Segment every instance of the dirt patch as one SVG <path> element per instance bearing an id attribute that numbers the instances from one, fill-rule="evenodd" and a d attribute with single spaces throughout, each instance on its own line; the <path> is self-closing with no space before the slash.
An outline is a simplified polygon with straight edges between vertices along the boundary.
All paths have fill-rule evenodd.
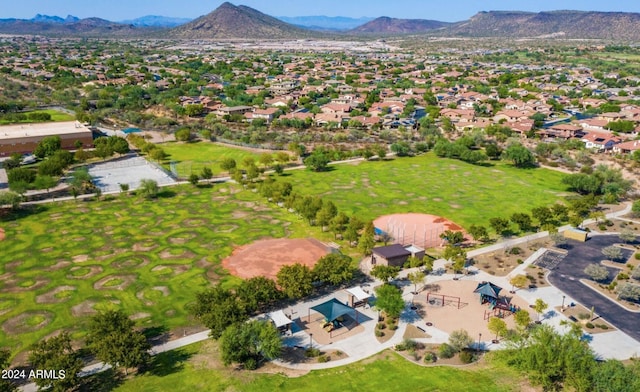
<path id="1" fill-rule="evenodd" d="M 136 320 L 150 317 L 152 315 L 149 313 L 143 312 L 139 312 L 130 316 L 131 321 L 132 320 Z"/>
<path id="2" fill-rule="evenodd" d="M 40 295 L 36 297 L 36 303 L 57 303 L 62 302 L 67 300 L 69 298 L 61 297 L 57 297 L 56 294 L 67 291 L 73 291 L 77 288 L 73 286 L 60 286 L 47 293 Z"/>
<path id="3" fill-rule="evenodd" d="M 71 308 L 72 313 L 74 317 L 81 317 L 91 315 L 98 312 L 94 309 L 96 302 L 91 300 L 87 300 Z"/>
<path id="4" fill-rule="evenodd" d="M 168 287 L 164 286 L 156 286 L 151 289 L 155 290 L 160 291 L 165 297 L 170 295 L 170 291 Z"/>
<path id="5" fill-rule="evenodd" d="M 473 257 L 470 263 L 476 267 L 492 275 L 499 276 L 506 276 L 539 249 L 543 247 L 550 249 L 553 244 L 551 240 L 547 238 L 528 244 L 524 243 L 516 246 L 488 253 Z M 529 279 L 529 284 L 539 287 L 544 287 L 549 285 L 545 278 L 546 271 L 542 268 L 532 265 L 524 271 Z"/>
<path id="6" fill-rule="evenodd" d="M 403 339 L 414 339 L 431 338 L 431 335 L 428 334 L 422 330 L 418 329 L 418 327 L 412 324 L 408 324 L 406 328 L 405 332 L 403 336 Z"/>
<path id="7" fill-rule="evenodd" d="M 245 211 L 236 210 L 232 212 L 232 217 L 235 219 L 241 219 L 246 217 L 250 214 L 249 213 Z"/>
<path id="8" fill-rule="evenodd" d="M 186 265 L 182 265 L 176 264 L 174 265 L 159 265 L 155 267 L 150 271 L 155 272 L 161 272 L 166 270 L 170 270 L 173 274 L 173 275 L 177 275 L 186 272 L 190 267 Z"/>
<path id="9" fill-rule="evenodd" d="M 379 229 L 387 233 L 398 243 L 405 245 L 413 244 L 425 248 L 432 248 L 444 245 L 444 241 L 439 237 L 445 230 L 462 231 L 466 241 L 470 240 L 470 236 L 458 225 L 453 222 L 442 217 L 427 214 L 409 213 L 404 214 L 395 214 L 382 216 L 374 220 L 374 226 Z"/>
<path id="10" fill-rule="evenodd" d="M 2 241 L 6 238 L 6 234 L 4 229 L 2 228 L 0 228 L 0 241 Z"/>
<path id="11" fill-rule="evenodd" d="M 70 273 L 71 272 L 77 271 L 83 269 L 88 269 L 88 273 L 77 275 L 72 274 L 74 273 L 67 274 L 67 277 L 71 279 L 86 279 L 94 276 L 99 274 L 103 272 L 103 268 L 100 266 L 87 266 L 85 267 L 74 267 L 70 269 Z"/>
<path id="12" fill-rule="evenodd" d="M 136 277 L 135 275 L 110 275 L 103 278 L 98 281 L 93 285 L 94 289 L 101 290 L 123 290 L 127 288 L 131 284 L 135 281 Z"/>
<path id="13" fill-rule="evenodd" d="M 151 243 L 137 243 L 133 245 L 132 249 L 133 251 L 142 252 L 147 252 L 157 248 L 158 245 Z"/>
<path id="14" fill-rule="evenodd" d="M 39 289 L 47 285 L 51 280 L 45 279 L 40 279 L 33 281 L 33 283 L 29 285 L 24 284 L 20 285 L 14 277 L 13 279 L 9 279 L 5 281 L 2 290 L 6 293 L 12 293 L 30 291 Z M 28 282 L 31 280 L 25 281 Z"/>
<path id="15" fill-rule="evenodd" d="M 54 314 L 48 311 L 35 311 L 33 312 L 25 312 L 4 322 L 2 326 L 3 330 L 8 334 L 13 335 L 17 335 L 37 331 L 49 324 L 52 321 Z"/>
<path id="16" fill-rule="evenodd" d="M 180 254 L 173 254 L 167 249 L 158 254 L 161 259 L 171 259 L 188 258 L 192 258 L 195 256 L 192 252 L 185 250 Z"/>
<path id="17" fill-rule="evenodd" d="M 89 258 L 89 256 L 87 255 L 77 255 L 72 258 L 72 261 L 75 263 L 79 263 L 86 262 Z"/>
<path id="18" fill-rule="evenodd" d="M 54 265 L 47 268 L 47 271 L 56 271 L 67 267 L 72 264 L 71 262 L 63 260 L 61 260 L 54 264 Z"/>
<path id="19" fill-rule="evenodd" d="M 275 279 L 277 273 L 282 266 L 300 263 L 312 268 L 320 258 L 330 253 L 330 249 L 323 243 L 314 239 L 271 239 L 257 241 L 251 244 L 237 248 L 230 257 L 223 260 L 222 265 L 233 274 L 245 279 L 260 276 Z"/>

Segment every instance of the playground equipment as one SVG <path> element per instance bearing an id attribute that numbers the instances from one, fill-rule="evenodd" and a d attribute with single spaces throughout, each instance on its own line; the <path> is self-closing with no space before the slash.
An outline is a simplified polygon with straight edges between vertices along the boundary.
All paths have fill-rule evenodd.
<path id="1" fill-rule="evenodd" d="M 429 292 L 426 295 L 426 303 L 433 306 L 440 306 L 444 307 L 445 305 L 449 305 L 456 306 L 457 309 L 460 309 L 464 303 L 462 303 L 460 297 L 452 296 L 437 293 Z"/>

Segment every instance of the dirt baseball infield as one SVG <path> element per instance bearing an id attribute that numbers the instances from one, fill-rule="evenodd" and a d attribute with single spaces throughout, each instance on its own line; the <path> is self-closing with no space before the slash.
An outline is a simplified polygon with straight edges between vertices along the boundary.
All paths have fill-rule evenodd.
<path id="1" fill-rule="evenodd" d="M 445 243 L 440 236 L 445 230 L 462 231 L 466 239 L 469 239 L 468 234 L 457 224 L 442 217 L 427 214 L 409 213 L 404 214 L 395 214 L 382 216 L 374 220 L 374 226 L 378 229 L 388 234 L 397 242 L 403 245 L 413 244 L 425 248 L 431 248 L 441 246 Z"/>
<path id="2" fill-rule="evenodd" d="M 235 249 L 231 256 L 222 261 L 222 265 L 234 275 L 246 279 L 259 276 L 275 279 L 278 272 L 282 266 L 300 263 L 312 268 L 320 258 L 330 253 L 329 247 L 318 240 L 312 239 L 269 239 L 257 241 L 251 244 Z"/>

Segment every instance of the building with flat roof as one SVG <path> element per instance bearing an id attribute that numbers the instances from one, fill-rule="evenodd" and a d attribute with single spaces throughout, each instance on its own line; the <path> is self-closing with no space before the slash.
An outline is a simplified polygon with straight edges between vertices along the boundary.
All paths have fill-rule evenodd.
<path id="1" fill-rule="evenodd" d="M 0 157 L 6 157 L 16 153 L 24 154 L 33 152 L 40 141 L 47 136 L 59 136 L 61 139 L 61 148 L 70 150 L 76 149 L 79 142 L 83 148 L 89 148 L 93 147 L 93 135 L 91 130 L 84 125 L 76 121 L 69 122 L 57 122 L 9 125 L 5 126 L 0 126 Z"/>

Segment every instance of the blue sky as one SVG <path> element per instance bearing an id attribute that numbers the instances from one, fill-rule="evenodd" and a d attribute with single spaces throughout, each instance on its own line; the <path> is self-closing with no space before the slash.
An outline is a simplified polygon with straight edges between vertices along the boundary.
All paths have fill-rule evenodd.
<path id="1" fill-rule="evenodd" d="M 468 0 L 456 0 L 450 1 L 434 0 L 286 0 L 236 0 L 231 2 L 237 5 L 242 4 L 255 8 L 265 13 L 276 16 L 300 16 L 317 15 L 358 17 L 365 16 L 375 17 L 384 16 L 407 18 L 431 19 L 445 21 L 458 21 L 466 19 L 480 11 L 497 10 L 511 10 L 538 11 L 564 9 L 640 12 L 640 0 L 634 0 Z M 0 8 L 0 18 L 31 18 L 37 13 L 51 15 L 65 16 L 69 14 L 80 17 L 99 17 L 115 21 L 134 18 L 146 15 L 156 15 L 194 18 L 205 14 L 217 8 L 223 1 L 216 0 L 34 0 L 3 0 L 3 4 Z"/>

